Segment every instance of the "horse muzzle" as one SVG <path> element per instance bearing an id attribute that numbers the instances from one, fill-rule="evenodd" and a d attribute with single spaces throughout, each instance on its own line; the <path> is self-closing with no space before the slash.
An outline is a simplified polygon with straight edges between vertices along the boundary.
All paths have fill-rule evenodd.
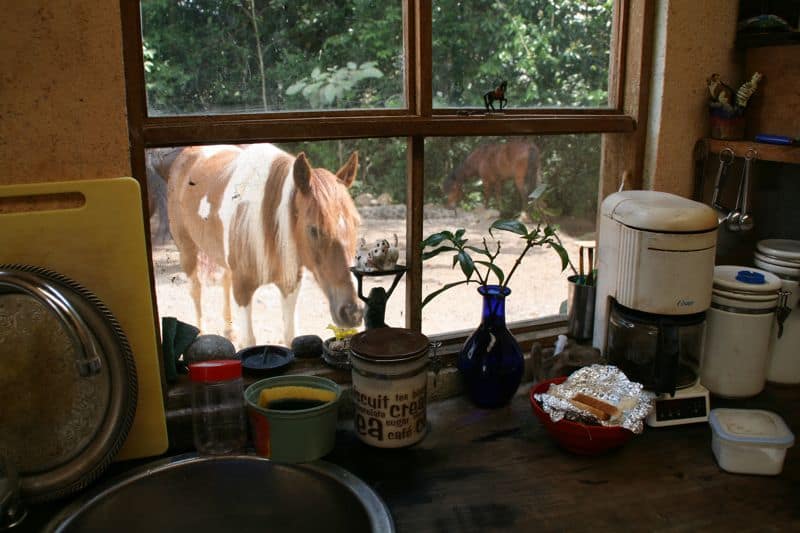
<path id="1" fill-rule="evenodd" d="M 334 313 L 334 321 L 341 327 L 353 327 L 357 326 L 361 323 L 363 316 L 363 307 L 357 303 L 353 302 L 339 306 Z"/>

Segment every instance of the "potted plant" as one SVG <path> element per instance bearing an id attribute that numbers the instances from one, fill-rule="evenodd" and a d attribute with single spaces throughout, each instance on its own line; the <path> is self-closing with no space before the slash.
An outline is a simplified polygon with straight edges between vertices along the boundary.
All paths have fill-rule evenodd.
<path id="1" fill-rule="evenodd" d="M 554 226 L 538 223 L 531 229 L 518 220 L 507 220 L 500 219 L 492 223 L 488 230 L 490 237 L 494 238 L 494 232 L 501 231 L 516 235 L 525 241 L 525 245 L 507 275 L 497 262 L 502 243 L 495 240 L 492 245 L 483 237 L 481 246 L 472 246 L 465 236 L 465 229 L 447 230 L 432 234 L 422 241 L 424 261 L 443 254 L 453 254 L 453 267 L 458 264 L 464 276 L 463 280 L 448 284 L 426 296 L 422 303 L 423 307 L 434 298 L 453 287 L 468 284 L 476 284 L 478 292 L 483 298 L 482 320 L 479 326 L 466 341 L 458 356 L 458 367 L 464 381 L 465 388 L 472 401 L 480 407 L 494 408 L 507 404 L 515 393 L 521 381 L 524 369 L 524 359 L 519 345 L 506 326 L 505 315 L 505 299 L 512 292 L 508 284 L 527 253 L 533 248 L 539 246 L 548 246 L 557 252 L 562 261 L 562 271 L 571 263 Z"/>

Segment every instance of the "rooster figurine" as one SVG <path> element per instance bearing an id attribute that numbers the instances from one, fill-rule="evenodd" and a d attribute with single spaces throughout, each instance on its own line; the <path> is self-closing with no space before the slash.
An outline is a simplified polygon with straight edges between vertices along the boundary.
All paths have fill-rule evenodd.
<path id="1" fill-rule="evenodd" d="M 745 129 L 744 112 L 751 98 L 756 91 L 759 83 L 764 78 L 761 73 L 755 72 L 749 80 L 745 82 L 735 91 L 722 81 L 719 74 L 712 74 L 707 80 L 707 85 L 710 97 L 709 104 L 711 131 L 711 137 L 719 139 L 743 139 Z"/>
<path id="2" fill-rule="evenodd" d="M 718 109 L 731 116 L 733 115 L 742 114 L 750 99 L 757 89 L 759 82 L 763 79 L 763 75 L 759 72 L 755 72 L 750 79 L 742 84 L 736 92 L 729 86 L 722 81 L 720 75 L 715 73 L 710 76 L 707 80 L 707 85 L 710 97 L 710 107 Z"/>

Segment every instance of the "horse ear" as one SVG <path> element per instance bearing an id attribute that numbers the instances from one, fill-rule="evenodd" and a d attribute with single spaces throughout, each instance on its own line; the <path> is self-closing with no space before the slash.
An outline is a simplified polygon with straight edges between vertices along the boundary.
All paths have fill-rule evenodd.
<path id="1" fill-rule="evenodd" d="M 304 152 L 300 152 L 296 157 L 293 168 L 293 174 L 296 187 L 303 193 L 308 193 L 310 190 L 310 182 L 312 171 L 311 167 Z"/>
<path id="2" fill-rule="evenodd" d="M 336 173 L 338 179 L 348 188 L 352 185 L 356 177 L 358 169 L 358 152 L 354 151 L 351 155 L 347 162 Z"/>

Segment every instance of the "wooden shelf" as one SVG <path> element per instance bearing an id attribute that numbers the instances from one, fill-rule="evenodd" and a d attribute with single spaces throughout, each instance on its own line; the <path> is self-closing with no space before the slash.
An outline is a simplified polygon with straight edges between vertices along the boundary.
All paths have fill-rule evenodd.
<path id="1" fill-rule="evenodd" d="M 760 143 L 753 141 L 741 140 L 737 141 L 713 139 L 705 139 L 710 153 L 718 154 L 725 148 L 731 148 L 734 152 L 736 158 L 743 158 L 747 152 L 751 149 L 755 150 L 757 160 L 794 164 L 800 164 L 800 145 L 796 144 L 787 146 L 783 145 Z"/>

